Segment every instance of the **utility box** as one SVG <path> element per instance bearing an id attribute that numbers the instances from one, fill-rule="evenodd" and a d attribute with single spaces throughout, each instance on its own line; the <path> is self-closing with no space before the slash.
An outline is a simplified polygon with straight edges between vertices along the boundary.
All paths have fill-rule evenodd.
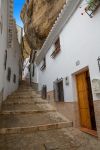
<path id="1" fill-rule="evenodd" d="M 100 94 L 100 79 L 94 79 L 92 80 L 92 84 L 93 92 L 96 94 Z"/>

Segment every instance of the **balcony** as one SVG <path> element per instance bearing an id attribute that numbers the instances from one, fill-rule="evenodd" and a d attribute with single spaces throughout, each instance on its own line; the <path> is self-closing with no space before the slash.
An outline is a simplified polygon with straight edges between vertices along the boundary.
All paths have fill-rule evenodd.
<path id="1" fill-rule="evenodd" d="M 88 2 L 88 6 L 85 8 L 85 12 L 90 16 L 88 17 L 92 18 L 94 14 L 100 5 L 100 0 L 91 0 Z"/>

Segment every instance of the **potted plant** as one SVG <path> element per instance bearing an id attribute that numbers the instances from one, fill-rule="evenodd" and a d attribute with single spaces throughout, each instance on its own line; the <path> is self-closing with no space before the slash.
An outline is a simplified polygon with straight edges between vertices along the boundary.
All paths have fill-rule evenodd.
<path id="1" fill-rule="evenodd" d="M 93 17 L 93 14 L 97 9 L 100 5 L 100 0 L 87 0 L 87 4 L 88 4 L 85 9 L 85 12 L 91 17 Z"/>

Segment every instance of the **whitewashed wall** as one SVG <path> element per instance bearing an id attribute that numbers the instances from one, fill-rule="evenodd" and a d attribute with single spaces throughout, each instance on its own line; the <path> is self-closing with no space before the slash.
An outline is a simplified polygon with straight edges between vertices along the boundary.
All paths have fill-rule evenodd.
<path id="1" fill-rule="evenodd" d="M 18 42 L 16 30 L 16 27 L 14 27 L 13 34 L 13 47 L 9 49 L 8 49 L 7 53 L 8 52 L 7 64 L 7 68 L 5 72 L 5 76 L 4 87 L 4 99 L 14 91 L 18 88 L 19 80 L 19 66 L 20 58 L 20 54 L 21 50 L 20 52 L 20 47 Z M 7 80 L 7 75 L 8 67 L 12 68 L 11 69 L 11 78 L 10 82 L 8 81 Z M 15 73 L 16 77 L 16 83 L 13 82 L 13 77 Z"/>
<path id="2" fill-rule="evenodd" d="M 34 77 L 32 74 L 32 82 L 37 83 L 38 83 L 38 69 L 35 63 L 34 66 Z M 32 63 L 31 72 L 33 75 L 33 65 Z"/>
<path id="3" fill-rule="evenodd" d="M 66 102 L 69 101 L 73 101 L 75 98 L 74 85 L 73 74 L 83 68 L 88 66 L 89 68 L 91 80 L 95 78 L 96 78 L 100 79 L 100 72 L 99 72 L 97 59 L 100 54 L 100 7 L 93 18 L 91 18 L 85 13 L 82 17 L 81 13 L 83 13 L 83 5 L 82 8 L 78 8 L 69 22 L 68 22 L 63 30 L 60 35 L 61 51 L 55 59 L 52 59 L 50 56 L 54 50 L 54 46 L 52 45 L 51 49 L 49 51 L 46 56 L 46 61 L 47 67 L 45 68 L 47 69 L 42 72 L 40 71 L 41 63 L 38 67 L 39 81 L 39 90 L 41 90 L 42 85 L 45 84 L 47 85 L 47 90 L 52 92 L 53 88 L 53 81 L 54 81 L 58 78 L 65 78 L 67 75 L 69 78 L 69 86 L 66 86 L 65 81 L 64 84 L 64 98 Z M 95 95 L 94 93 L 94 100 L 100 100 L 100 95 Z M 80 61 L 80 65 L 76 66 L 76 61 Z"/>
<path id="4" fill-rule="evenodd" d="M 5 100 L 7 96 L 17 89 L 18 88 L 19 78 L 19 65 L 20 53 L 20 49 L 19 44 L 17 38 L 17 33 L 15 29 L 15 28 L 14 26 L 13 37 L 13 47 L 10 49 L 7 48 L 7 35 L 8 21 L 7 14 L 8 14 L 7 10 L 8 12 L 7 5 L 7 0 L 2 0 L 1 3 L 1 12 L 0 12 L 2 16 L 2 25 L 3 23 L 2 34 L 1 31 L 1 25 L 0 28 L 0 94 L 2 90 L 4 90 L 3 93 L 3 99 Z M 7 70 L 9 66 L 11 69 L 11 80 L 9 83 L 7 80 Z M 5 50 L 7 50 L 8 57 L 7 60 L 7 68 L 5 71 L 4 64 Z M 13 82 L 13 74 L 16 74 L 17 78 L 16 81 L 17 81 L 15 85 Z"/>
<path id="5" fill-rule="evenodd" d="M 2 0 L 1 3 L 0 16 L 1 14 L 2 18 L 0 26 L 0 92 L 3 90 L 4 86 L 4 57 L 5 51 L 7 47 L 7 1 L 6 0 Z"/>

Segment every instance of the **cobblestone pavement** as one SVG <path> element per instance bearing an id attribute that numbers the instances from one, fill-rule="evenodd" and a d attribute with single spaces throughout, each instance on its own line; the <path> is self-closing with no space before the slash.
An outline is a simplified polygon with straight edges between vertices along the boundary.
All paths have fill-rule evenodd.
<path id="1" fill-rule="evenodd" d="M 29 87 L 23 85 L 23 89 L 21 86 L 20 88 L 17 92 L 13 93 L 13 96 L 9 96 L 8 98 L 3 104 L 2 110 L 0 114 L 0 150 L 100 150 L 100 141 L 96 138 L 82 132 L 77 129 L 72 127 L 72 122 L 65 118 L 55 111 L 57 110 L 46 101 L 41 99 L 39 95 Z M 26 129 L 25 130 L 21 127 L 26 127 Z M 34 126 L 35 130 L 32 130 Z"/>

